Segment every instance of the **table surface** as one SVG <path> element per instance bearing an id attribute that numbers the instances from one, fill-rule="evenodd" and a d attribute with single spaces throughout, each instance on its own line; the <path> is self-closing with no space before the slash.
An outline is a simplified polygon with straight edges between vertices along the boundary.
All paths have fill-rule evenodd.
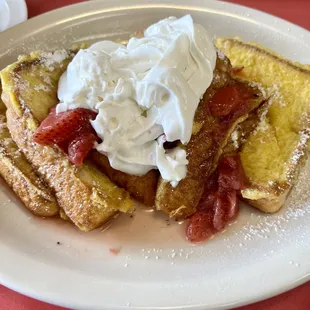
<path id="1" fill-rule="evenodd" d="M 310 0 L 228 0 L 231 2 L 240 4 L 264 11 L 292 22 L 310 30 L 310 17 L 309 19 L 310 4 Z M 239 308 L 238 310 L 310 310 L 310 281 L 300 287 L 278 296 L 255 304 Z M 19 294 L 0 285 L 0 310 L 62 310 L 63 308 L 47 304 L 27 297 Z M 53 9 L 78 2 L 83 2 L 80 0 L 59 0 L 55 1 L 43 0 L 26 0 L 28 8 L 29 18 Z"/>

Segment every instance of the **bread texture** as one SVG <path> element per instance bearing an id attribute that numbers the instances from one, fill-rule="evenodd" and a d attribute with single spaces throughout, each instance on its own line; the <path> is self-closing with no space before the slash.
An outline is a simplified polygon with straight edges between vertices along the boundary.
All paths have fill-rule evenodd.
<path id="1" fill-rule="evenodd" d="M 155 203 L 155 197 L 156 193 L 159 174 L 157 170 L 152 170 L 143 176 L 139 176 L 129 175 L 121 171 L 112 168 L 107 157 L 100 153 L 95 150 L 91 152 L 90 157 L 91 161 L 112 180 L 115 184 L 129 192 L 135 199 L 149 207 L 153 207 Z"/>
<path id="2" fill-rule="evenodd" d="M 35 172 L 33 168 L 19 149 L 13 140 L 7 127 L 5 113 L 5 104 L 0 100 L 0 174 L 25 205 L 33 214 L 44 217 L 55 216 L 59 214 L 59 207 L 55 197 L 52 192 Z M 0 94 L 1 92 L 1 86 L 0 88 Z"/>
<path id="3" fill-rule="evenodd" d="M 205 187 L 206 181 L 216 169 L 218 162 L 231 135 L 239 123 L 243 122 L 248 116 L 248 112 L 255 109 L 261 104 L 262 100 L 258 91 L 244 83 L 233 79 L 231 75 L 231 66 L 229 60 L 223 55 L 218 55 L 213 81 L 200 102 L 195 114 L 192 137 L 190 141 L 187 145 L 183 146 L 186 150 L 188 162 L 186 177 L 174 188 L 167 182 L 161 179 L 158 186 L 156 197 L 156 208 L 163 211 L 171 217 L 182 218 L 189 216 L 195 212 L 202 197 Z M 237 84 L 245 90 L 250 90 L 256 96 L 249 100 L 250 110 L 245 113 L 236 111 L 236 115 L 225 118 L 215 117 L 210 114 L 208 106 L 209 102 L 218 90 L 227 86 Z"/>
<path id="4" fill-rule="evenodd" d="M 55 194 L 58 203 L 70 220 L 82 230 L 87 231 L 97 228 L 119 212 L 127 212 L 133 210 L 133 203 L 128 193 L 124 190 L 119 188 L 105 175 L 92 164 L 87 162 L 80 167 L 76 167 L 69 162 L 66 155 L 57 147 L 43 146 L 33 142 L 33 134 L 41 122 L 47 115 L 50 108 L 57 104 L 57 91 L 58 81 L 61 75 L 65 70 L 74 53 L 65 51 L 57 51 L 52 53 L 33 53 L 29 56 L 20 57 L 18 61 L 1 71 L 0 75 L 3 89 L 2 98 L 7 108 L 7 124 L 13 139 L 37 173 Z"/>
<path id="5" fill-rule="evenodd" d="M 268 109 L 261 115 L 255 130 L 251 132 L 241 149 L 240 154 L 243 167 L 251 185 L 241 192 L 243 198 L 250 204 L 265 212 L 270 213 L 278 211 L 283 205 L 298 175 L 300 168 L 307 158 L 307 146 L 310 135 L 310 72 L 309 67 L 298 64 L 285 59 L 273 52 L 265 49 L 255 44 L 245 43 L 237 39 L 218 38 L 216 43 L 217 47 L 223 51 L 231 61 L 234 68 L 244 68 L 240 71 L 236 70 L 236 76 L 260 88 L 268 102 Z"/>

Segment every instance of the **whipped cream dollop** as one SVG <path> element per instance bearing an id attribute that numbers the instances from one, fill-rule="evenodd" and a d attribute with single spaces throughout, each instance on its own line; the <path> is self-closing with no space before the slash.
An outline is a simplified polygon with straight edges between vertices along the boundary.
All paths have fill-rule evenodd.
<path id="1" fill-rule="evenodd" d="M 173 17 L 162 20 L 146 29 L 142 38 L 131 38 L 126 46 L 110 41 L 101 41 L 84 50 L 80 50 L 69 65 L 59 82 L 58 95 L 60 102 L 56 109 L 58 113 L 71 109 L 80 108 L 91 109 L 99 114 L 91 124 L 102 141 L 94 147 L 107 156 L 112 167 L 129 174 L 138 175 L 143 175 L 152 169 L 159 169 L 162 178 L 170 182 L 174 186 L 186 176 L 186 167 L 188 163 L 185 150 L 180 146 L 169 149 L 164 148 L 164 142 L 179 141 L 183 144 L 189 143 L 191 137 L 194 117 L 200 99 L 212 82 L 216 59 L 216 52 L 211 38 L 206 30 L 200 25 L 194 23 L 190 14 L 178 19 Z"/>

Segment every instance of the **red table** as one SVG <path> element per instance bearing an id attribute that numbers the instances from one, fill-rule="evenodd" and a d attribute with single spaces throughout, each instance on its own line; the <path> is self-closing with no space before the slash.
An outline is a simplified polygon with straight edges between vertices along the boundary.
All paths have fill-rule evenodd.
<path id="1" fill-rule="evenodd" d="M 310 8 L 310 0 L 228 0 L 231 2 L 237 3 L 258 9 L 283 18 L 310 30 L 310 20 L 309 16 Z M 238 310 L 310 310 L 310 282 L 291 291 L 268 300 L 251 305 L 239 308 Z M 34 300 L 19 294 L 0 285 L 0 310 L 60 310 L 64 308 L 54 306 Z M 29 12 L 29 17 L 31 17 L 59 7 L 83 1 L 81 0 L 56 0 L 52 1 L 48 0 L 26 0 Z"/>

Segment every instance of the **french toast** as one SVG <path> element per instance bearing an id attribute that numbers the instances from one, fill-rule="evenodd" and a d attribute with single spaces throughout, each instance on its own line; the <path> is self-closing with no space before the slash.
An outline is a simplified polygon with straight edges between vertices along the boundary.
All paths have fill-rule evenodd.
<path id="1" fill-rule="evenodd" d="M 63 51 L 57 51 L 52 53 L 33 53 L 29 56 L 23 56 L 15 63 L 2 70 L 0 74 L 3 88 L 2 98 L 7 108 L 7 124 L 13 139 L 39 175 L 55 194 L 59 205 L 74 224 L 82 230 L 87 231 L 97 228 L 118 212 L 127 212 L 132 210 L 134 204 L 126 191 L 117 187 L 108 177 L 101 172 L 92 164 L 88 162 L 80 167 L 73 166 L 68 160 L 66 155 L 57 147 L 43 146 L 33 142 L 33 133 L 41 122 L 47 115 L 50 108 L 57 104 L 57 88 L 59 78 L 66 68 L 74 53 Z"/>
<path id="2" fill-rule="evenodd" d="M 250 112 L 258 107 L 263 102 L 262 97 L 259 91 L 245 83 L 232 79 L 230 61 L 223 55 L 219 55 L 217 61 L 213 81 L 211 85 L 206 92 L 197 109 L 194 120 L 193 133 L 190 142 L 185 146 L 188 162 L 186 177 L 174 188 L 167 182 L 160 178 L 156 196 L 156 209 L 163 211 L 171 217 L 182 218 L 190 216 L 196 211 L 203 194 L 206 180 L 209 178 L 216 168 L 223 150 L 236 126 L 247 118 Z M 238 115 L 238 112 L 227 119 L 210 115 L 209 110 L 209 102 L 218 90 L 235 84 L 247 91 L 253 92 L 253 96 L 249 101 L 249 109 Z"/>
<path id="3" fill-rule="evenodd" d="M 0 113 L 4 115 L 5 115 L 6 107 L 1 98 L 2 90 L 1 79 L 0 81 Z"/>
<path id="4" fill-rule="evenodd" d="M 231 61 L 233 66 L 244 68 L 236 73 L 238 77 L 259 87 L 269 100 L 266 112 L 261 115 L 257 127 L 249 136 L 242 147 L 240 153 L 242 164 L 250 183 L 248 188 L 241 191 L 242 197 L 252 205 L 265 212 L 272 213 L 278 211 L 283 205 L 297 177 L 300 167 L 306 158 L 307 145 L 310 135 L 310 70 L 305 66 L 293 63 L 268 50 L 253 44 L 241 42 L 237 39 L 227 39 L 219 38 L 216 43 L 217 47 L 223 51 Z"/>
<path id="5" fill-rule="evenodd" d="M 218 50 L 212 83 L 201 99 L 195 114 L 191 139 L 185 146 L 179 140 L 163 144 L 166 150 L 177 145 L 186 150 L 187 174 L 175 187 L 160 177 L 158 171 L 152 170 L 143 176 L 133 176 L 112 168 L 107 157 L 93 149 L 94 143 L 90 143 L 90 152 L 82 165 L 73 165 L 61 144 L 43 144 L 34 139 L 34 133 L 50 113 L 58 103 L 57 92 L 59 80 L 77 51 L 57 51 L 49 53 L 36 52 L 20 57 L 18 61 L 0 72 L 3 89 L 2 96 L 5 106 L 0 101 L 0 173 L 21 199 L 29 210 L 40 217 L 57 215 L 71 221 L 83 231 L 89 231 L 98 227 L 119 212 L 132 212 L 133 204 L 130 195 L 146 205 L 152 206 L 175 218 L 189 218 L 192 224 L 196 218 L 201 225 L 201 216 L 205 218 L 208 211 L 215 231 L 222 231 L 223 223 L 238 213 L 237 194 L 241 193 L 242 198 L 261 210 L 270 213 L 277 211 L 283 204 L 298 174 L 299 168 L 305 159 L 310 135 L 310 89 L 309 85 L 310 71 L 308 67 L 282 59 L 279 55 L 252 44 L 243 43 L 236 39 L 217 39 L 217 45 L 225 54 Z M 54 130 L 58 139 L 65 130 Z M 104 142 L 105 138 L 97 136 L 97 142 Z M 231 206 L 231 212 L 227 212 L 227 205 Z"/>
<path id="6" fill-rule="evenodd" d="M 58 64 L 61 70 L 54 70 L 50 59 L 51 53 L 44 53 L 43 56 L 47 57 L 46 64 L 43 72 L 38 71 L 35 66 L 38 66 L 38 60 L 40 57 L 40 53 L 32 53 L 31 58 L 32 58 L 31 73 L 27 65 L 28 60 L 25 60 L 20 66 L 23 70 L 27 68 L 29 75 L 22 75 L 19 81 L 25 89 L 30 88 L 32 85 L 35 89 L 35 91 L 31 93 L 31 100 L 28 100 L 26 92 L 25 94 L 26 98 L 25 99 L 35 118 L 41 123 L 51 108 L 58 104 L 57 93 L 57 87 L 55 86 L 60 78 L 62 73 L 66 70 L 68 64 L 78 49 L 76 48 L 70 51 L 58 51 L 55 57 L 56 61 L 61 60 Z M 128 192 L 134 198 L 148 206 L 154 206 L 156 189 L 158 180 L 158 172 L 153 170 L 144 176 L 132 176 L 113 169 L 104 155 L 94 151 L 90 156 L 90 160 L 96 164 L 97 168 L 110 178 L 111 181 Z M 54 83 L 53 88 L 49 90 L 50 86 L 50 82 Z M 69 58 L 62 59 L 67 52 Z M 19 107 L 16 107 L 16 111 L 18 111 Z M 43 75 L 43 81 L 40 76 Z M 85 43 L 83 47 L 87 46 Z"/>
<path id="7" fill-rule="evenodd" d="M 23 154 L 18 148 L 11 136 L 7 127 L 5 113 L 6 107 L 0 98 L 0 174 L 7 183 L 22 201 L 27 208 L 34 214 L 43 217 L 54 216 L 59 213 L 59 207 L 55 198 L 52 192 L 36 174 L 34 170 Z M 0 94 L 2 90 L 0 84 Z"/>
<path id="8" fill-rule="evenodd" d="M 159 174 L 157 170 L 151 170 L 143 176 L 139 176 L 129 175 L 125 173 L 112 168 L 107 157 L 98 152 L 93 150 L 90 155 L 90 160 L 111 179 L 115 184 L 129 192 L 132 196 L 140 202 L 147 206 L 154 207 L 156 193 Z"/>

